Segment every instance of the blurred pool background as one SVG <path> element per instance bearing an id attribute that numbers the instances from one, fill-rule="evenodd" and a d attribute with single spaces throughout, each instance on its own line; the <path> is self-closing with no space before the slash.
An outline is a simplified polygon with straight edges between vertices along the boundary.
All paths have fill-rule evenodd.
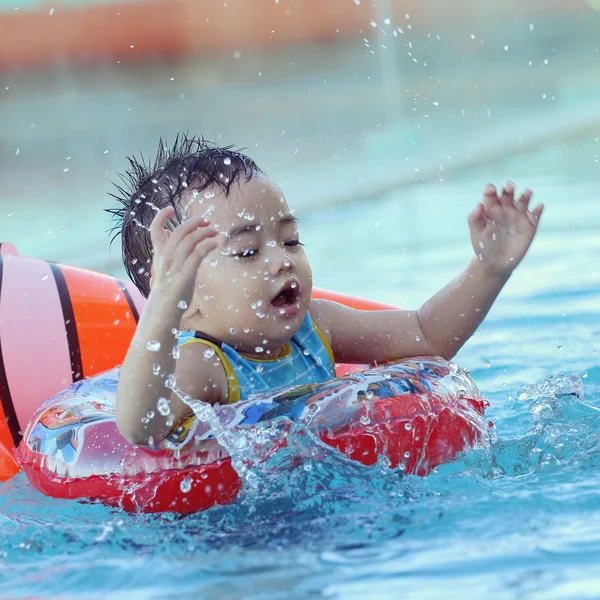
<path id="1" fill-rule="evenodd" d="M 446 196 L 449 174 L 470 165 L 483 167 L 481 186 L 488 178 L 500 184 L 506 174 L 498 166 L 506 156 L 522 155 L 579 137 L 593 141 L 600 124 L 599 3 L 594 0 L 541 0 L 492 2 L 427 0 L 155 0 L 151 1 L 49 0 L 0 0 L 0 238 L 15 243 L 22 253 L 112 271 L 121 266 L 118 245 L 108 250 L 107 192 L 126 165 L 125 156 L 140 152 L 152 157 L 160 135 L 172 140 L 178 131 L 188 131 L 245 148 L 278 182 L 299 214 L 325 210 L 351 200 L 368 200 L 394 190 L 399 203 L 412 213 L 422 210 L 415 190 L 431 186 L 425 217 L 415 218 L 410 231 L 427 230 L 439 211 L 451 211 L 443 217 L 450 231 L 459 228 L 464 212 Z M 596 170 L 597 153 L 593 144 L 569 154 L 568 165 L 539 164 L 539 175 Z M 563 224 L 563 208 L 573 203 L 566 198 L 546 216 Z M 478 199 L 479 189 L 465 189 L 466 208 Z M 530 173 L 524 173 L 517 183 L 531 186 Z M 365 214 L 362 227 L 374 225 Z"/>
<path id="2" fill-rule="evenodd" d="M 329 456 L 320 476 L 335 479 L 346 492 L 313 506 L 313 474 L 289 485 L 285 507 L 265 496 L 257 513 L 243 503 L 180 522 L 127 517 L 107 510 L 46 499 L 32 491 L 21 476 L 0 487 L 0 577 L 1 597 L 220 598 L 465 598 L 591 598 L 600 597 L 600 439 L 598 433 L 600 322 L 600 173 L 600 3 L 596 0 L 454 0 L 154 0 L 150 1 L 0 0 L 0 240 L 13 242 L 21 253 L 121 274 L 120 248 L 108 246 L 108 192 L 130 153 L 154 154 L 158 137 L 188 131 L 244 148 L 281 186 L 299 217 L 317 285 L 408 307 L 415 307 L 459 272 L 471 254 L 465 218 L 488 181 L 531 187 L 547 207 L 539 236 L 482 327 L 457 357 L 489 399 L 498 439 L 489 456 L 474 455 L 424 480 L 398 482 L 347 471 Z M 525 388 L 561 372 L 574 374 L 541 387 Z"/>

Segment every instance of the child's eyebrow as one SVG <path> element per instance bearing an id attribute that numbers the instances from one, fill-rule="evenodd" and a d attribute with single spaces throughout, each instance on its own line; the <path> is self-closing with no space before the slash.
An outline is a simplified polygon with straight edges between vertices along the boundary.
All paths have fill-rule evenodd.
<path id="1" fill-rule="evenodd" d="M 245 233 L 250 232 L 256 231 L 260 223 L 249 223 L 241 225 L 235 227 L 229 232 L 227 238 L 229 242 L 232 239 Z M 298 219 L 289 212 L 281 217 L 278 223 L 280 226 L 290 224 L 297 224 Z"/>

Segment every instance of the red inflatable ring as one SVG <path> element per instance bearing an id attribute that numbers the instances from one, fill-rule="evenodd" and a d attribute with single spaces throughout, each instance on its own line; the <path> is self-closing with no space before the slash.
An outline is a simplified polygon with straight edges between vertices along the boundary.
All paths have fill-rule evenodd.
<path id="1" fill-rule="evenodd" d="M 241 482 L 226 451 L 216 442 L 209 427 L 197 418 L 191 418 L 157 449 L 149 450 L 132 446 L 119 435 L 114 418 L 114 400 L 119 374 L 117 369 L 77 383 L 48 401 L 34 416 L 17 451 L 17 457 L 30 482 L 43 493 L 58 498 L 86 498 L 130 511 L 190 513 L 233 501 L 240 490 Z M 446 361 L 427 359 L 413 359 L 356 373 L 321 384 L 302 386 L 274 395 L 215 408 L 223 430 L 239 435 L 259 428 L 277 419 L 284 423 L 299 422 L 326 443 L 360 463 L 372 466 L 381 455 L 387 457 L 390 468 L 401 468 L 405 473 L 424 475 L 438 465 L 452 460 L 462 451 L 480 441 L 487 428 L 483 415 L 486 403 L 465 371 Z"/>

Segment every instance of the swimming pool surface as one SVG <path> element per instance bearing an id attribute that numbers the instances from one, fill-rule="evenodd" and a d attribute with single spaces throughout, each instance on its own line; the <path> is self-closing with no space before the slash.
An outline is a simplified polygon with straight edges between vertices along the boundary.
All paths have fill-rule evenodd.
<path id="1" fill-rule="evenodd" d="M 499 183 L 509 177 L 534 189 L 547 208 L 538 238 L 480 330 L 455 359 L 467 369 L 491 403 L 488 415 L 495 425 L 492 449 L 476 450 L 423 479 L 351 463 L 304 437 L 292 440 L 291 448 L 270 460 L 274 467 L 301 453 L 305 465 L 284 478 L 265 478 L 258 495 L 244 495 L 236 504 L 189 517 L 127 515 L 103 507 L 49 499 L 34 491 L 22 475 L 0 486 L 0 597 L 169 599 L 182 598 L 496 598 L 593 598 L 600 596 L 600 214 L 596 135 L 591 136 L 478 169 L 458 172 L 441 181 L 395 191 L 383 197 L 306 216 L 300 224 L 317 285 L 408 307 L 416 306 L 459 272 L 470 256 L 466 218 L 487 179 Z"/>

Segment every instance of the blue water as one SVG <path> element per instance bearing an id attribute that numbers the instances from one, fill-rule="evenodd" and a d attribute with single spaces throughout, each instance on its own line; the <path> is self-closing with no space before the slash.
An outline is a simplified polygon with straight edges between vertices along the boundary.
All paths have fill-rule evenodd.
<path id="1" fill-rule="evenodd" d="M 377 467 L 367 468 L 344 459 L 300 432 L 293 434 L 291 447 L 270 459 L 270 467 L 283 468 L 297 453 L 304 457 L 303 467 L 282 478 L 263 476 L 259 492 L 244 496 L 235 504 L 188 517 L 128 515 L 99 506 L 48 499 L 33 491 L 22 475 L 0 487 L 0 597 L 34 595 L 46 598 L 270 598 L 580 598 L 600 596 L 600 301 L 600 219 L 595 135 L 484 168 L 457 173 L 441 181 L 392 192 L 388 196 L 306 217 L 302 225 L 317 284 L 412 308 L 458 273 L 470 256 L 465 218 L 485 181 L 511 177 L 534 188 L 548 207 L 539 237 L 479 331 L 455 359 L 468 370 L 491 403 L 488 415 L 495 425 L 491 450 L 477 449 L 422 479 Z"/>

